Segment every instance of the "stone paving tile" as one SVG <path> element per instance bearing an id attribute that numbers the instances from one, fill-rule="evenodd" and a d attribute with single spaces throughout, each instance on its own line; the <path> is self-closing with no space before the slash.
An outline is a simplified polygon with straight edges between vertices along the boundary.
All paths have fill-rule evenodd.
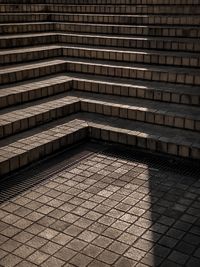
<path id="1" fill-rule="evenodd" d="M 197 211 L 199 207 L 199 189 L 200 183 L 198 179 L 188 176 L 180 176 L 176 172 L 150 168 L 147 164 L 131 159 L 124 159 L 116 155 L 109 155 L 97 151 L 71 166 L 66 168 L 37 185 L 0 204 L 0 266 L 40 266 L 49 267 L 53 266 L 102 267 L 113 266 L 117 267 L 148 266 L 186 266 L 191 267 L 200 266 L 200 234 L 199 230 L 200 216 Z"/>

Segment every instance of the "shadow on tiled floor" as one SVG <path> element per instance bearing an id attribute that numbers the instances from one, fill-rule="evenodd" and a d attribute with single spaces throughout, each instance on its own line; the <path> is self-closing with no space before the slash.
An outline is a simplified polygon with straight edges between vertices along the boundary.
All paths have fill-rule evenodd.
<path id="1" fill-rule="evenodd" d="M 122 147 L 98 145 L 90 143 L 63 154 L 6 181 L 1 183 L 0 192 L 0 266 L 76 266 L 103 267 L 114 266 L 118 267 L 145 266 L 200 266 L 200 212 L 200 182 L 199 178 L 200 170 L 197 164 L 192 164 L 182 161 L 173 161 L 153 155 L 135 151 L 129 151 Z"/>

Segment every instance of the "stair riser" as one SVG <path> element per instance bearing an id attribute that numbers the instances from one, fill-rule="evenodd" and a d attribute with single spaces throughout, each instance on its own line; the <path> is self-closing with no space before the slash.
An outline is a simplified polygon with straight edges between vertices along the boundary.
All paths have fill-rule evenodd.
<path id="1" fill-rule="evenodd" d="M 25 23 L 27 24 L 14 24 L 16 25 L 8 24 L 4 24 L 6 25 L 1 24 L 0 27 L 0 34 L 9 34 L 22 33 L 39 32 L 45 32 L 54 31 L 54 24 L 52 23 L 43 23 L 29 24 Z"/>
<path id="2" fill-rule="evenodd" d="M 69 63 L 64 63 L 46 66 L 32 69 L 28 70 L 15 71 L 7 73 L 0 74 L 0 84 L 5 84 L 17 82 L 26 80 L 40 77 L 56 73 L 60 73 L 66 71 L 89 74 L 101 75 L 122 78 L 158 81 L 181 84 L 200 85 L 200 75 L 194 75 L 186 73 L 180 74 L 173 72 L 162 71 L 158 72 L 153 70 L 149 71 L 145 69 L 133 69 L 123 67 L 107 66 L 97 65 L 93 64 L 89 65 L 86 63 L 79 63 L 67 62 Z"/>
<path id="3" fill-rule="evenodd" d="M 175 114 L 168 113 L 168 114 L 158 110 L 144 110 L 125 105 L 117 105 L 105 103 L 93 100 L 82 99 L 79 101 L 78 99 L 69 102 L 64 105 L 60 100 L 54 103 L 52 108 L 46 105 L 46 110 L 44 105 L 37 109 L 33 108 L 28 110 L 29 116 L 22 118 L 16 115 L 15 121 L 12 121 L 12 117 L 8 116 L 5 118 L 1 118 L 0 134 L 0 138 L 4 138 L 11 135 L 27 130 L 40 125 L 80 111 L 104 115 L 106 116 L 127 119 L 136 121 L 140 121 L 164 126 L 168 126 L 176 128 L 186 129 L 196 131 L 200 131 L 200 121 L 196 120 L 192 118 L 186 118 L 183 116 L 179 116 Z M 40 114 L 37 112 L 41 110 Z"/>
<path id="4" fill-rule="evenodd" d="M 183 93 L 181 92 L 173 93 L 169 91 L 156 88 L 156 90 L 154 89 L 148 89 L 135 86 L 135 87 L 128 86 L 124 85 L 106 83 L 101 83 L 90 81 L 77 80 L 79 79 L 73 81 L 73 85 L 72 85 L 74 90 L 96 93 L 120 96 L 131 97 L 135 97 L 139 98 L 152 100 L 172 103 L 188 105 L 193 105 L 200 106 L 200 97 L 199 95 L 195 95 Z"/>
<path id="5" fill-rule="evenodd" d="M 133 4 L 133 3 L 132 0 L 80 0 L 68 0 L 66 4 L 66 0 L 20 0 L 20 4 L 53 4 L 82 5 L 87 5 L 85 4 L 94 5 L 129 5 Z M 199 4 L 199 0 L 134 0 L 134 4 L 145 5 L 157 5 L 155 4 L 162 5 L 197 5 Z M 19 4 L 18 0 L 9 0 L 9 4 Z M 0 0 L 0 3 L 7 4 L 7 0 Z"/>
<path id="6" fill-rule="evenodd" d="M 0 23 L 33 22 L 39 22 L 52 21 L 61 22 L 84 23 L 96 23 L 107 24 L 132 25 L 136 24 L 141 25 L 171 25 L 200 25 L 200 16 L 192 17 L 193 16 L 172 17 L 154 16 L 151 15 L 147 16 L 139 16 L 135 17 L 126 15 L 127 16 L 109 15 L 97 15 L 91 14 L 93 15 L 69 14 L 63 14 L 65 15 L 59 14 L 22 14 L 7 14 L 5 13 L 0 15 Z"/>
<path id="7" fill-rule="evenodd" d="M 26 33 L 29 32 L 46 32 L 54 30 L 64 32 L 71 32 L 103 34 L 135 35 L 146 36 L 150 36 L 183 37 L 200 38 L 200 28 L 184 27 L 180 29 L 167 27 L 165 28 L 151 26 L 145 27 L 146 26 L 141 27 L 131 26 L 107 25 L 79 24 L 75 24 L 71 23 L 67 24 L 57 23 L 56 24 L 50 23 L 39 23 L 35 24 L 18 24 L 14 25 L 10 24 L 0 25 L 0 33 L 3 34 Z"/>
<path id="8" fill-rule="evenodd" d="M 36 22 L 40 22 L 51 21 L 51 15 L 45 14 L 7 14 L 5 13 L 0 15 L 0 23 L 19 23 Z"/>
<path id="9" fill-rule="evenodd" d="M 7 84 L 11 83 L 18 82 L 31 79 L 53 74 L 58 73 L 64 72 L 67 68 L 67 67 L 66 63 L 62 63 L 60 64 L 52 65 L 41 67 L 37 67 L 33 69 L 27 70 L 26 69 L 19 71 L 15 71 L 7 73 L 1 74 L 0 75 L 0 84 Z"/>
<path id="10" fill-rule="evenodd" d="M 0 126 L 0 138 L 4 138 L 32 128 L 49 122 L 60 118 L 77 112 L 80 111 L 80 103 L 81 102 L 77 101 L 73 103 L 64 105 L 58 105 L 58 107 L 47 110 L 49 111 L 44 112 L 44 111 L 39 114 L 38 114 L 37 110 L 31 110 L 32 114 L 28 117 L 24 119 L 17 119 L 13 122 L 9 122 L 9 121 L 3 125 Z"/>
<path id="11" fill-rule="evenodd" d="M 9 107 L 15 105 L 22 104 L 31 101 L 36 100 L 50 96 L 51 96 L 68 91 L 72 88 L 72 81 L 69 81 L 65 82 L 58 82 L 57 84 L 41 87 L 37 86 L 32 88 L 26 88 L 28 87 L 22 85 L 17 87 L 15 93 L 9 94 L 4 96 L 0 97 L 0 108 L 4 108 Z"/>
<path id="12" fill-rule="evenodd" d="M 65 92 L 69 91 L 71 89 L 88 92 L 95 93 L 105 94 L 119 96 L 131 97 L 135 97 L 143 99 L 148 99 L 158 101 L 181 104 L 199 106 L 200 104 L 200 96 L 196 95 L 179 93 L 173 93 L 169 91 L 165 91 L 157 89 L 148 89 L 137 87 L 138 86 L 133 87 L 124 85 L 104 83 L 99 83 L 97 82 L 78 80 L 75 79 L 70 81 L 65 82 L 61 82 L 56 84 L 42 87 L 36 86 L 32 88 L 21 85 L 21 86 L 16 87 L 15 93 L 10 94 L 0 97 L 0 108 L 5 108 L 35 100 Z"/>
<path id="13" fill-rule="evenodd" d="M 194 75 L 188 73 L 180 74 L 174 72 L 166 71 L 149 71 L 145 69 L 137 69 L 139 70 L 122 67 L 124 68 L 112 66 L 105 66 L 92 64 L 90 65 L 83 63 L 77 63 L 70 62 L 67 66 L 67 70 L 71 72 L 75 72 L 89 74 L 101 75 L 122 78 L 136 79 L 143 80 L 159 81 L 172 83 L 183 84 L 196 85 L 200 85 L 200 76 L 198 75 L 194 76 Z"/>
<path id="14" fill-rule="evenodd" d="M 136 24 L 142 25 L 147 24 L 166 25 L 200 25 L 200 17 L 196 17 L 192 16 L 178 18 L 177 16 L 172 18 L 168 17 L 158 16 L 152 16 L 152 15 L 140 17 L 139 16 L 135 17 L 128 16 L 128 15 L 124 16 L 120 16 L 114 15 L 115 16 L 106 15 L 108 16 L 96 15 L 85 15 L 76 14 L 72 15 L 63 15 L 65 16 L 57 15 L 52 15 L 52 20 L 55 21 L 68 22 L 87 23 L 118 24 L 124 24 L 122 25 L 129 24 L 127 25 Z"/>
<path id="15" fill-rule="evenodd" d="M 108 25 L 104 25 L 82 24 L 75 24 L 71 23 L 67 24 L 57 23 L 59 24 L 55 24 L 55 28 L 57 31 L 66 32 L 92 33 L 107 34 L 131 35 L 150 36 L 182 37 L 200 38 L 200 28 L 196 28 L 190 27 L 191 28 L 184 27 L 180 29 L 167 27 L 165 28 L 150 26 L 146 27 L 144 26 L 140 27 L 130 26 Z"/>
<path id="16" fill-rule="evenodd" d="M 62 56 L 62 48 L 56 48 L 54 49 L 49 49 L 38 51 L 34 51 L 28 52 L 30 51 L 25 52 L 21 52 L 10 54 L 0 55 L 0 64 L 5 64 L 29 62 L 30 61 L 39 60 Z"/>
<path id="17" fill-rule="evenodd" d="M 88 134 L 88 128 L 86 125 L 82 126 L 77 125 L 75 131 L 67 127 L 64 134 L 63 130 L 59 137 L 55 138 L 50 132 L 45 134 L 48 139 L 44 140 L 42 145 L 35 147 L 33 147 L 25 141 L 21 143 L 20 150 L 23 149 L 24 153 L 21 152 L 19 155 L 13 155 L 13 157 L 0 163 L 0 177 L 2 177 L 9 173 L 13 172 L 20 168 L 24 167 L 34 162 L 42 159 L 62 149 L 66 148 L 79 142 L 83 141 L 87 138 Z M 16 147 L 13 147 L 13 151 L 17 152 Z"/>
<path id="18" fill-rule="evenodd" d="M 0 55 L 0 64 L 5 64 L 25 62 L 62 56 L 76 57 L 83 58 L 99 60 L 109 60 L 114 61 L 125 62 L 155 64 L 179 66 L 192 67 L 200 67 L 200 57 L 196 57 L 191 55 L 192 57 L 184 56 L 162 55 L 163 54 L 148 52 L 150 53 L 134 53 L 126 52 L 126 53 L 118 51 L 111 51 L 107 50 L 103 51 L 93 48 L 94 49 L 76 48 L 71 48 L 49 48 L 45 50 L 31 51 L 25 51 L 16 53 L 16 52 L 9 54 Z"/>
<path id="19" fill-rule="evenodd" d="M 159 141 L 151 137 L 140 136 L 136 134 L 134 135 L 127 131 L 121 132 L 116 128 L 111 129 L 107 128 L 102 129 L 97 125 L 90 126 L 89 129 L 86 125 L 82 126 L 77 127 L 75 132 L 70 131 L 70 129 L 66 129 L 67 133 L 60 137 L 51 141 L 51 136 L 49 133 L 49 141 L 44 143 L 37 147 L 30 149 L 26 143 L 22 144 L 24 152 L 0 163 L 0 175 L 1 177 L 18 169 L 26 166 L 47 156 L 56 152 L 60 149 L 65 148 L 76 143 L 87 139 L 87 137 L 98 140 L 109 142 L 117 143 L 149 150 L 151 151 L 155 151 L 172 155 L 177 155 L 181 157 L 189 157 L 195 159 L 199 159 L 200 151 L 199 149 L 180 145 L 173 144 L 162 140 Z M 25 147 L 28 147 L 26 152 Z M 12 149 L 16 151 L 15 147 Z"/>
<path id="20" fill-rule="evenodd" d="M 90 138 L 107 142 L 111 142 L 116 143 L 137 147 L 143 149 L 161 153 L 164 153 L 177 156 L 195 159 L 200 159 L 200 149 L 184 145 L 180 145 L 171 143 L 161 139 L 160 140 L 156 139 L 153 137 L 149 136 L 141 135 L 136 130 L 135 134 L 131 133 L 129 130 L 125 130 L 121 131 L 118 129 L 106 127 L 102 129 L 102 127 L 97 124 L 93 125 L 95 126 L 90 126 L 89 130 Z"/>
<path id="21" fill-rule="evenodd" d="M 5 84 L 12 83 L 29 79 L 41 77 L 43 76 L 66 71 L 81 73 L 90 74 L 100 75 L 125 78 L 134 79 L 158 81 L 173 83 L 181 84 L 196 85 L 200 85 L 200 77 L 197 72 L 196 75 L 188 73 L 177 73 L 174 71 L 166 70 L 162 69 L 158 71 L 156 70 L 139 69 L 135 68 L 125 67 L 110 66 L 97 64 L 89 64 L 81 62 L 79 63 L 69 61 L 69 62 L 60 63 L 52 65 L 37 67 L 28 70 L 24 69 L 19 71 L 14 71 L 6 73 L 0 73 L 0 84 Z"/>
<path id="22" fill-rule="evenodd" d="M 111 37 L 103 37 L 98 35 L 93 37 L 87 36 L 89 35 L 84 36 L 78 35 L 76 36 L 71 34 L 67 35 L 64 35 L 60 34 L 59 37 L 59 43 L 63 44 L 67 43 L 68 44 L 92 45 L 101 46 L 105 46 L 118 48 L 120 47 L 127 48 L 150 49 L 169 50 L 176 51 L 195 52 L 199 52 L 200 50 L 200 43 L 192 41 L 186 42 L 180 39 L 179 41 L 172 41 L 165 39 L 153 40 L 143 39 L 145 40 L 126 38 L 121 38 L 119 35 L 119 38 L 110 36 Z"/>
<path id="23" fill-rule="evenodd" d="M 70 35 L 54 34 L 51 35 L 45 36 L 40 35 L 35 37 L 36 36 L 31 37 L 31 36 L 21 37 L 5 38 L 1 37 L 0 44 L 0 48 L 4 48 L 21 47 L 43 44 L 54 44 L 59 42 L 61 44 L 74 44 L 87 45 L 104 46 L 120 48 L 122 47 L 125 48 L 153 49 L 166 50 L 178 51 L 195 52 L 200 52 L 200 46 L 199 42 L 185 42 L 180 39 L 180 42 L 178 42 L 167 40 L 158 40 L 158 41 L 143 39 L 145 40 L 130 39 L 111 37 L 103 37 L 99 36 L 97 37 L 81 36 L 77 36 L 69 34 Z"/>
<path id="24" fill-rule="evenodd" d="M 92 59 L 114 61 L 125 62 L 154 64 L 159 65 L 159 64 L 164 65 L 184 66 L 187 67 L 196 67 L 200 66 L 200 55 L 199 57 L 195 57 L 173 56 L 169 54 L 170 55 L 160 55 L 159 52 L 154 54 L 150 52 L 148 53 L 138 53 L 134 53 L 126 52 L 126 53 L 118 51 L 112 50 L 114 51 L 108 51 L 110 50 L 104 51 L 98 50 L 94 48 L 92 49 L 87 49 L 81 48 L 79 49 L 71 47 L 73 48 L 63 48 L 63 54 L 64 56 L 75 57 Z"/>
<path id="25" fill-rule="evenodd" d="M 193 130 L 194 131 L 200 131 L 200 120 L 189 119 L 182 117 L 178 116 L 175 114 L 171 115 L 170 113 L 168 114 L 162 114 L 162 111 L 156 110 L 158 111 L 153 111 L 149 110 L 147 111 L 140 109 L 135 109 L 130 106 L 110 105 L 106 103 L 100 103 L 93 101 L 88 101 L 84 99 L 85 100 L 81 100 L 81 111 L 92 113 L 95 113 L 112 117 L 114 117 L 132 120 L 145 122 L 164 126 L 168 126 L 177 128 Z"/>
<path id="26" fill-rule="evenodd" d="M 148 137 L 137 135 L 137 133 L 134 135 L 127 131 L 121 132 L 116 128 L 109 129 L 109 127 L 103 129 L 97 125 L 93 125 L 88 128 L 86 125 L 76 126 L 77 128 L 75 132 L 70 131 L 70 129 L 66 129 L 67 134 L 63 134 L 63 136 L 52 141 L 51 135 L 49 133 L 49 141 L 44 143 L 37 147 L 30 149 L 26 143 L 22 144 L 24 150 L 24 154 L 17 155 L 12 158 L 0 163 L 0 176 L 2 177 L 7 174 L 11 172 L 27 165 L 54 153 L 60 149 L 64 148 L 81 141 L 86 140 L 88 136 L 93 139 L 127 145 L 144 149 L 155 151 L 172 155 L 177 155 L 183 157 L 188 157 L 196 159 L 199 159 L 200 152 L 199 149 L 180 145 L 173 144 L 162 140 L 159 141 L 152 137 Z M 17 150 L 13 146 L 13 150 Z M 27 152 L 24 148 L 27 147 Z"/>
<path id="27" fill-rule="evenodd" d="M 36 5 L 27 5 L 0 5 L 0 13 L 7 13 L 11 12 L 16 13 L 21 13 L 25 12 L 26 13 L 31 12 L 35 13 L 38 12 L 61 13 L 81 13 L 85 14 L 89 13 L 104 14 L 172 14 L 178 14 L 182 15 L 185 14 L 189 14 L 193 15 L 196 14 L 200 14 L 200 10 L 199 6 L 189 5 L 173 5 L 169 6 L 165 5 L 161 5 L 156 6 L 155 4 L 151 6 L 151 5 L 146 6 L 138 5 L 107 5 L 109 4 L 103 5 L 62 5 L 64 6 L 58 5 L 44 5 L 40 4 Z"/>
<path id="28" fill-rule="evenodd" d="M 0 44 L 0 48 L 12 48 L 30 46 L 47 44 L 51 44 L 58 43 L 58 35 L 54 34 L 45 36 L 33 37 L 29 36 L 23 37 L 16 37 L 10 38 L 4 37 L 6 38 L 1 37 Z"/>

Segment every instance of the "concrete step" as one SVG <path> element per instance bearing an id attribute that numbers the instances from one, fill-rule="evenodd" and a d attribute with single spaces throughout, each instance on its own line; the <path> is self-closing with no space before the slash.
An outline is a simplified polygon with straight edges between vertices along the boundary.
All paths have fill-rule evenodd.
<path id="1" fill-rule="evenodd" d="M 55 95 L 69 91 L 72 87 L 73 78 L 64 74 L 58 75 L 60 74 L 57 75 L 49 76 L 38 79 L 30 80 L 32 81 L 21 82 L 13 85 L 3 86 L 0 87 L 0 109 L 5 108 L 12 106 L 21 104 L 46 97 Z"/>
<path id="2" fill-rule="evenodd" d="M 170 83 L 182 84 L 195 85 L 200 85 L 200 70 L 193 68 L 182 68 L 166 66 L 160 66 L 136 64 L 120 62 L 109 61 L 91 60 L 73 58 L 67 57 L 69 58 L 57 59 L 53 59 L 38 61 L 31 63 L 13 65 L 12 67 L 6 67 L 0 68 L 0 82 L 2 85 L 21 81 L 36 78 L 41 77 L 55 73 L 59 73 L 65 71 L 75 73 L 79 73 L 101 75 L 105 75 L 113 77 L 134 79 L 165 82 Z"/>
<path id="3" fill-rule="evenodd" d="M 76 97 L 70 96 L 66 94 L 61 94 L 54 96 L 48 97 L 42 100 L 33 101 L 33 102 L 18 106 L 10 108 L 4 109 L 0 112 L 0 138 L 4 138 L 11 135 L 33 128 L 40 125 L 80 111 L 80 100 Z"/>
<path id="4" fill-rule="evenodd" d="M 83 113 L 70 116 L 67 118 L 58 120 L 28 131 L 18 134 L 14 137 L 9 137 L 4 140 L 0 141 L 0 176 L 2 177 L 7 174 L 55 152 L 72 144 L 74 144 L 87 138 L 124 144 L 154 151 L 196 159 L 200 159 L 200 138 L 199 134 L 191 131 L 181 130 L 181 135 L 179 130 L 168 127 L 157 126 L 146 123 L 137 122 L 128 120 L 115 118 L 111 119 L 102 115 L 86 114 Z"/>
<path id="5" fill-rule="evenodd" d="M 57 34 L 53 32 L 43 32 L 41 33 L 27 33 L 23 34 L 5 35 L 1 35 L 0 38 L 0 48 L 2 49 L 9 48 L 13 48 L 29 46 L 49 44 L 54 44 L 58 43 L 58 34 Z"/>
<path id="6" fill-rule="evenodd" d="M 0 84 L 8 84 L 18 82 L 35 78 L 43 77 L 44 76 L 63 72 L 67 70 L 67 63 L 65 59 L 50 59 L 48 60 L 38 61 L 36 62 L 23 64 L 19 64 L 9 67 L 5 68 L 5 67 L 0 68 Z"/>
<path id="7" fill-rule="evenodd" d="M 75 45 L 71 44 L 70 46 L 62 45 L 63 50 L 63 56 L 69 57 L 73 57 L 86 58 L 93 60 L 93 59 L 98 60 L 107 60 L 123 62 L 139 63 L 161 65 L 179 66 L 186 67 L 200 67 L 200 53 L 190 53 L 156 50 L 151 50 L 147 49 L 141 50 L 142 49 L 120 48 L 108 47 Z"/>
<path id="8" fill-rule="evenodd" d="M 168 84 L 160 82 L 146 81 L 133 80 L 122 78 L 102 76 L 98 76 L 81 74 L 69 74 L 68 72 L 68 76 L 73 78 L 72 84 L 72 88 L 79 91 L 85 92 L 105 94 L 106 95 L 123 96 L 131 98 L 136 98 L 147 99 L 156 101 L 160 101 L 170 103 L 174 103 L 187 105 L 200 106 L 200 93 L 199 86 L 193 86 L 172 84 Z"/>
<path id="9" fill-rule="evenodd" d="M 199 5 L 189 4 L 173 4 L 169 5 L 163 4 L 156 5 L 155 3 L 151 5 L 150 4 L 146 5 L 136 4 L 116 5 L 104 4 L 98 5 L 90 4 L 85 5 L 77 4 L 79 5 L 69 4 L 64 5 L 56 4 L 42 4 L 40 3 L 36 5 L 34 4 L 0 4 L 0 13 L 30 13 L 34 12 L 35 13 L 39 12 L 56 13 L 90 13 L 101 14 L 99 13 L 106 14 L 146 14 L 166 14 L 170 15 L 174 14 L 181 15 L 189 15 L 200 14 L 200 9 Z"/>
<path id="10" fill-rule="evenodd" d="M 45 45 L 41 46 L 34 46 L 22 48 L 12 49 L 5 49 L 0 51 L 0 64 L 6 64 L 21 63 L 25 63 L 30 61 L 46 59 L 63 56 L 63 46 L 59 45 L 49 45 L 43 46 Z M 67 50 L 70 47 L 66 47 Z"/>
<path id="11" fill-rule="evenodd" d="M 63 56 L 63 51 L 62 46 L 58 45 L 43 45 L 41 46 L 34 46 L 23 48 L 14 49 L 10 49 L 0 50 L 0 64 L 6 64 L 21 63 L 25 63 L 31 61 L 38 60 L 47 59 L 55 57 L 59 57 Z"/>
<path id="12" fill-rule="evenodd" d="M 169 83 L 185 84 L 192 85 L 200 85 L 200 73 L 199 69 L 187 68 L 180 68 L 165 66 L 158 66 L 127 63 L 109 61 L 91 60 L 71 58 L 66 58 L 67 66 L 67 71 L 75 73 L 79 73 L 101 75 L 121 78 L 125 78 L 142 80 L 157 81 Z"/>
<path id="13" fill-rule="evenodd" d="M 154 15 L 150 14 L 140 15 L 134 15 L 130 14 L 122 15 L 110 13 L 109 14 L 93 13 L 95 14 L 69 13 L 21 13 L 1 13 L 0 19 L 0 23 L 35 22 L 43 22 L 47 21 L 58 22 L 64 22 L 83 23 L 108 24 L 131 25 L 174 25 L 194 25 L 198 26 L 200 23 L 200 19 L 199 15 L 168 15 L 160 14 Z"/>
<path id="14" fill-rule="evenodd" d="M 191 53 L 177 52 L 157 50 L 153 50 L 143 49 L 145 50 L 129 49 L 126 48 L 120 49 L 109 47 L 85 46 L 79 45 L 48 45 L 44 46 L 37 46 L 25 48 L 0 50 L 0 64 L 9 64 L 26 62 L 36 60 L 45 59 L 62 56 L 69 57 L 75 57 L 91 59 L 100 60 L 111 60 L 123 62 L 142 63 L 148 64 L 167 65 L 179 66 L 190 67 L 200 67 L 200 57 L 199 53 Z"/>
<path id="15" fill-rule="evenodd" d="M 49 31 L 85 33 L 108 34 L 127 35 L 150 36 L 169 37 L 173 37 L 200 38 L 200 26 L 174 26 L 142 25 L 127 25 L 105 24 L 76 23 L 58 22 L 59 23 L 49 22 L 35 22 L 33 23 L 17 23 L 19 24 L 12 23 L 8 23 L 0 24 L 0 33 L 3 34 L 26 33 L 29 32 L 47 32 Z"/>
<path id="16" fill-rule="evenodd" d="M 132 0 L 68 0 L 66 3 L 66 0 L 20 0 L 20 4 L 59 4 L 72 5 L 70 4 L 77 5 L 108 5 L 128 5 L 132 4 Z M 199 0 L 134 0 L 134 4 L 147 5 L 197 5 L 199 4 Z M 9 0 L 9 4 L 18 4 L 19 6 L 19 1 L 17 0 Z M 8 4 L 7 0 L 0 0 L 1 5 L 2 4 Z"/>
<path id="17" fill-rule="evenodd" d="M 107 46 L 115 48 L 121 47 L 124 48 L 147 49 L 170 50 L 176 51 L 193 52 L 200 52 L 200 43 L 194 38 L 163 37 L 141 36 L 129 36 L 122 34 L 123 35 L 110 34 L 112 35 L 104 34 L 96 34 L 98 33 L 89 34 L 77 32 L 78 33 L 73 33 L 59 33 L 59 42 L 66 44 L 74 44 L 102 46 Z"/>
<path id="18" fill-rule="evenodd" d="M 142 24 L 151 25 L 195 25 L 199 26 L 200 22 L 200 18 L 199 15 L 194 16 L 196 15 L 193 14 L 189 16 L 183 15 L 178 16 L 176 15 L 151 15 L 144 14 L 146 15 L 127 15 L 125 12 L 125 15 L 120 15 L 109 13 L 111 14 L 81 14 L 76 13 L 72 14 L 55 14 L 51 16 L 51 20 L 53 21 L 85 23 L 93 23 L 116 24 L 122 24 L 122 25 L 126 24 L 131 25 L 133 24 L 144 25 Z"/>
<path id="19" fill-rule="evenodd" d="M 95 113 L 105 115 L 110 117 L 114 117 L 145 122 L 164 126 L 168 126 L 176 128 L 185 129 L 196 131 L 200 132 L 200 107 L 194 107 L 177 104 L 167 103 L 156 101 L 133 98 L 131 99 L 127 97 L 108 95 L 90 93 L 78 92 L 70 91 L 72 92 L 66 93 L 70 96 L 77 97 L 80 102 L 80 110 L 83 112 Z"/>
<path id="20" fill-rule="evenodd" d="M 54 96 L 48 97 L 42 100 L 35 101 L 22 105 L 5 109 L 0 112 L 0 139 L 29 129 L 56 119 L 78 112 L 85 112 L 101 114 L 108 116 L 140 121 L 183 129 L 187 129 L 195 131 L 200 131 L 200 115 L 199 117 L 200 107 L 190 107 L 182 105 L 158 102 L 133 98 L 132 99 L 118 96 L 106 96 L 101 94 L 97 94 L 72 92 L 61 94 Z"/>
<path id="21" fill-rule="evenodd" d="M 122 119 L 110 119 L 109 116 L 106 120 L 105 116 L 89 115 L 84 115 L 83 113 L 82 118 L 86 119 L 89 126 L 90 138 L 103 141 L 110 142 L 125 144 L 129 146 L 135 146 L 143 149 L 148 150 L 159 152 L 182 157 L 189 157 L 192 159 L 200 159 L 200 134 L 192 131 L 176 129 L 157 125 L 153 125 L 148 123 L 138 122 Z"/>
<path id="22" fill-rule="evenodd" d="M 172 26 L 144 25 L 127 25 L 105 24 L 101 24 L 79 23 L 63 23 L 59 22 L 59 23 L 54 24 L 55 30 L 63 32 L 76 32 L 89 33 L 104 34 L 131 35 L 148 36 L 183 37 L 200 38 L 200 26 Z M 17 27 L 20 25 L 14 26 L 10 26 L 8 23 L 7 26 L 0 24 L 0 32 L 4 33 L 6 32 L 10 32 L 12 33 L 15 29 L 19 32 L 23 32 L 23 27 Z M 33 29 L 36 27 L 32 23 Z"/>
<path id="23" fill-rule="evenodd" d="M 94 34 L 70 33 L 43 32 L 39 33 L 7 35 L 0 35 L 0 49 L 22 47 L 28 46 L 50 44 L 57 44 L 58 42 L 61 44 L 70 44 L 96 46 L 100 46 L 116 48 L 126 48 L 164 50 L 178 51 L 189 52 L 200 52 L 200 43 L 196 39 L 192 38 L 179 38 L 173 37 L 169 38 L 151 37 L 133 36 L 129 37 L 124 35 L 116 36 L 118 35 L 106 35 Z"/>
<path id="24" fill-rule="evenodd" d="M 73 117 L 69 117 L 47 124 L 41 126 L 37 128 L 12 136 L 0 141 L 0 176 L 1 178 L 7 174 L 17 170 L 32 163 L 56 152 L 63 148 L 68 147 L 87 138 L 88 134 L 88 126 L 85 121 L 72 116 Z"/>
<path id="25" fill-rule="evenodd" d="M 21 13 L 17 12 L 19 13 L 0 13 L 1 14 L 0 19 L 0 23 L 12 23 L 33 22 L 42 22 L 51 21 L 52 17 L 51 14 L 45 13 Z"/>
<path id="26" fill-rule="evenodd" d="M 15 34 L 19 33 L 44 32 L 54 31 L 55 25 L 53 22 L 35 22 L 31 23 L 8 23 L 0 24 L 0 34 Z"/>
<path id="27" fill-rule="evenodd" d="M 36 100 L 46 97 L 66 92 L 72 89 L 77 91 L 95 93 L 107 95 L 120 96 L 132 98 L 146 99 L 163 102 L 196 106 L 200 107 L 200 94 L 199 87 L 180 85 L 168 85 L 165 83 L 160 83 L 140 81 L 132 81 L 129 79 L 123 79 L 100 76 L 102 77 L 93 77 L 95 76 L 77 74 L 75 75 L 68 73 L 64 73 L 51 76 L 46 76 L 42 78 L 0 87 L 0 108 L 6 108 Z"/>

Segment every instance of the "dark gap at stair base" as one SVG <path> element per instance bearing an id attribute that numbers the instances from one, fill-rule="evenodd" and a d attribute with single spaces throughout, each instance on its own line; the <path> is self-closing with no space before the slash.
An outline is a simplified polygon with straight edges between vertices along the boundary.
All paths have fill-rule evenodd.
<path id="1" fill-rule="evenodd" d="M 148 164 L 148 168 L 153 172 L 164 171 L 175 173 L 178 175 L 186 177 L 190 177 L 191 180 L 185 179 L 186 184 L 191 183 L 200 178 L 200 166 L 199 161 L 182 159 L 174 157 L 157 154 L 140 150 L 141 149 L 131 148 L 121 145 L 110 144 L 99 142 L 86 142 L 77 145 L 63 151 L 55 154 L 45 159 L 35 163 L 28 167 L 6 177 L 6 179 L 1 181 L 0 188 L 0 204 L 39 184 L 48 179 L 53 175 L 74 165 L 94 153 L 96 153 L 108 156 L 113 156 L 122 159 L 137 162 L 143 164 Z"/>

